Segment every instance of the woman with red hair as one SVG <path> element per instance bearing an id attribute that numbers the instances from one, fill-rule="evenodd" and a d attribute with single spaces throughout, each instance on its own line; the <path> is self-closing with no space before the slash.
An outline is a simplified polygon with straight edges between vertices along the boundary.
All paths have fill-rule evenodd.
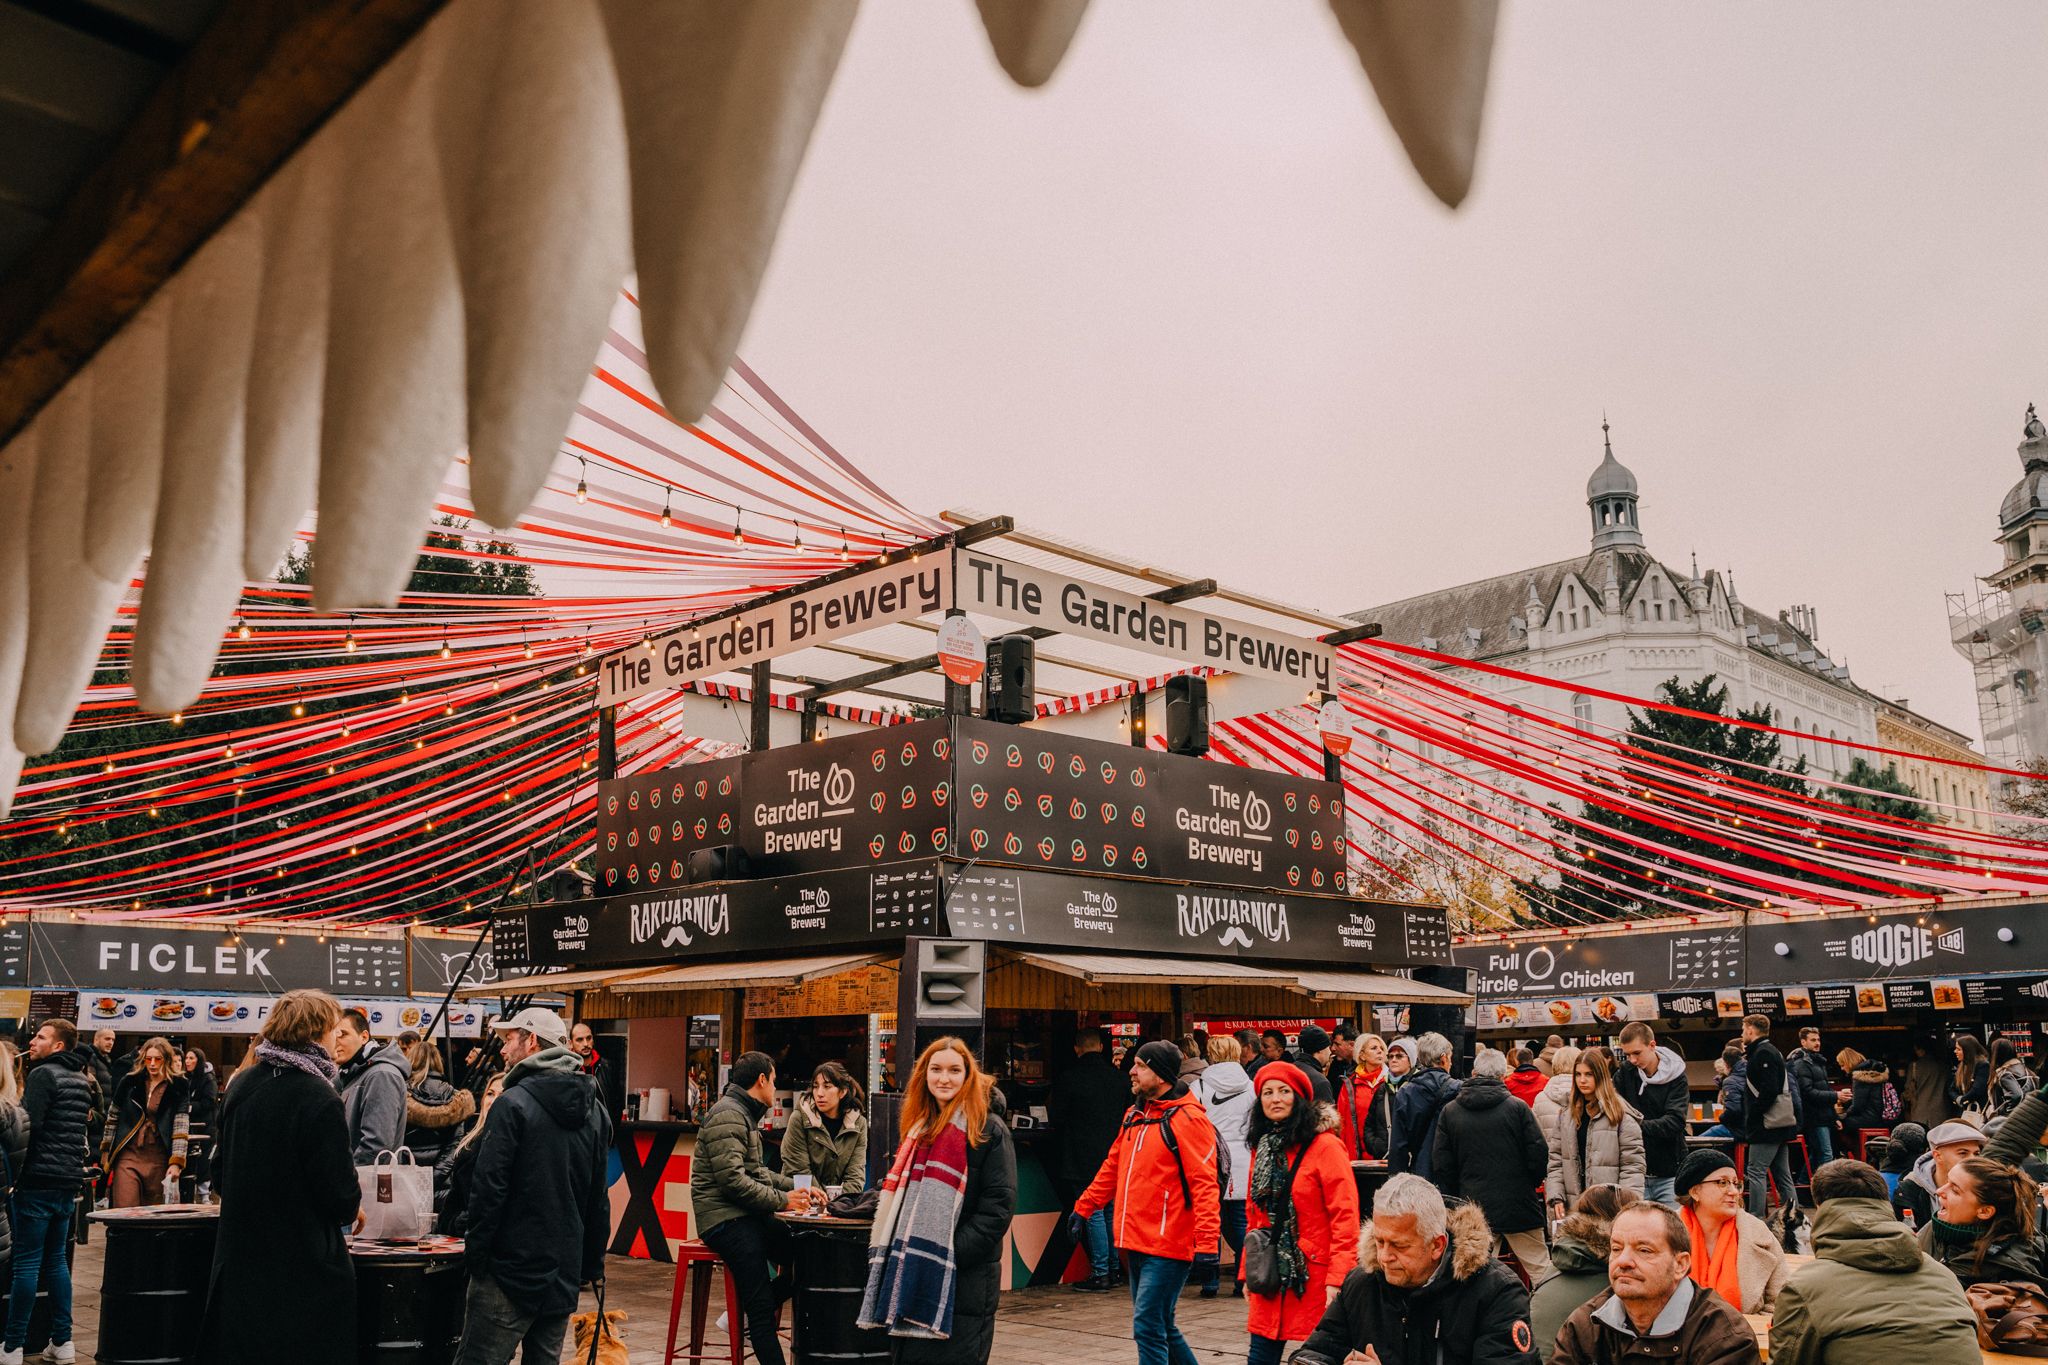
<path id="1" fill-rule="evenodd" d="M 889 1331 L 892 1360 L 904 1365 L 986 1365 L 992 1349 L 1004 1238 L 1014 1214 L 1016 1191 L 1015 1157 L 1009 1130 L 992 1098 L 993 1084 L 963 1040 L 947 1036 L 931 1043 L 917 1059 L 907 1084 L 899 1121 L 903 1137 L 884 1182 L 869 1250 L 869 1273 L 859 1317 L 861 1327 Z"/>

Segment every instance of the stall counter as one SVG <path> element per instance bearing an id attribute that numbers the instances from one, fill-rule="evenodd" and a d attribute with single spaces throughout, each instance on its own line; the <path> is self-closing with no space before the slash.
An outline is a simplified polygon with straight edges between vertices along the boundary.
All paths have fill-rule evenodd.
<path id="1" fill-rule="evenodd" d="M 666 1262 L 674 1260 L 674 1249 L 680 1242 L 695 1239 L 689 1183 L 698 1125 L 686 1122 L 623 1120 L 617 1121 L 608 1185 L 612 1232 L 609 1253 Z"/>

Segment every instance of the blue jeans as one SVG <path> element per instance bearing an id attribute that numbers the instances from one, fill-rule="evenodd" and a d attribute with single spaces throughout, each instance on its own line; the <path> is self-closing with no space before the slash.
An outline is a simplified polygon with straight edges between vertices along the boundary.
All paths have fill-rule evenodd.
<path id="1" fill-rule="evenodd" d="M 77 1191 L 17 1189 L 13 1203 L 13 1261 L 10 1300 L 3 1344 L 10 1350 L 23 1347 L 39 1287 L 48 1286 L 51 1313 L 50 1342 L 60 1344 L 72 1341 L 72 1285 L 68 1246 Z"/>
<path id="2" fill-rule="evenodd" d="M 1280 1365 L 1286 1342 L 1280 1340 L 1265 1338 L 1252 1333 L 1249 1337 L 1247 1365 Z"/>
<path id="3" fill-rule="evenodd" d="M 1133 1251 L 1128 1253 L 1130 1286 L 1134 1309 L 1133 1335 L 1137 1348 L 1138 1365 L 1198 1365 L 1197 1359 L 1175 1323 L 1178 1299 L 1189 1277 L 1191 1261 L 1173 1260 Z"/>
<path id="4" fill-rule="evenodd" d="M 1220 1202 L 1221 1239 L 1228 1243 L 1234 1253 L 1241 1251 L 1247 1229 L 1245 1201 L 1225 1199 Z M 1200 1268 L 1197 1283 L 1204 1289 L 1218 1285 L 1221 1271 L 1220 1260 L 1218 1264 L 1206 1265 Z"/>
<path id="5" fill-rule="evenodd" d="M 524 1365 L 559 1365 L 570 1313 L 540 1314 L 513 1302 L 493 1277 L 480 1274 L 469 1282 L 462 1335 L 454 1365 L 509 1365 L 518 1350 Z"/>
<path id="6" fill-rule="evenodd" d="M 1829 1126 L 1820 1126 L 1806 1130 L 1804 1135 L 1806 1139 L 1810 1167 L 1816 1169 L 1834 1159 L 1835 1155 L 1832 1143 L 1833 1129 Z M 1809 1182 L 1811 1177 L 1811 1169 L 1808 1172 Z"/>
<path id="7" fill-rule="evenodd" d="M 1083 1243 L 1090 1262 L 1092 1276 L 1099 1280 L 1109 1280 L 1115 1268 L 1115 1252 L 1112 1235 L 1112 1207 L 1106 1205 L 1086 1218 L 1083 1233 Z"/>
<path id="8" fill-rule="evenodd" d="M 1675 1176 L 1658 1177 L 1648 1176 L 1645 1183 L 1645 1197 L 1648 1202 L 1656 1203 L 1676 1208 Z"/>
<path id="9" fill-rule="evenodd" d="M 1706 1138 L 1735 1139 L 1739 1136 L 1724 1124 L 1718 1123 L 1701 1132 L 1700 1136 Z"/>

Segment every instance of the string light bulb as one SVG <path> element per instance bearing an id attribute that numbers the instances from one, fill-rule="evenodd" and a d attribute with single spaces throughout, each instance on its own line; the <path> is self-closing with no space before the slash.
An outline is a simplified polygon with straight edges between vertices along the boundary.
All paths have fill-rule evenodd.
<path id="1" fill-rule="evenodd" d="M 664 502 L 660 518 L 660 524 L 665 528 L 670 527 L 672 523 L 671 500 L 673 491 L 665 485 Z"/>
<path id="2" fill-rule="evenodd" d="M 842 561 L 850 561 L 852 556 L 849 539 L 846 531 L 842 527 L 842 543 L 839 550 L 839 556 Z"/>
<path id="3" fill-rule="evenodd" d="M 732 535 L 733 542 L 737 545 L 744 544 L 745 538 L 741 518 L 741 509 L 735 503 L 735 524 Z"/>
<path id="4" fill-rule="evenodd" d="M 245 617 L 238 615 L 236 634 L 242 640 L 251 639 L 252 631 Z"/>
<path id="5" fill-rule="evenodd" d="M 526 628 L 523 624 L 521 628 L 523 654 L 525 658 L 531 660 L 534 656 L 534 651 L 532 646 L 526 635 Z"/>
<path id="6" fill-rule="evenodd" d="M 182 726 L 183 719 L 183 715 L 182 711 L 174 711 L 170 717 L 171 723 L 174 727 Z"/>
<path id="7" fill-rule="evenodd" d="M 452 650 L 448 635 L 447 627 L 444 627 L 443 639 L 439 649 L 439 657 L 445 660 L 452 656 Z"/>
<path id="8" fill-rule="evenodd" d="M 796 520 L 792 519 L 793 535 L 792 549 L 799 551 L 803 550 L 803 543 L 801 535 L 801 526 Z"/>
<path id="9" fill-rule="evenodd" d="M 345 653 L 352 654 L 357 651 L 357 641 L 353 629 L 353 614 L 349 618 L 349 624 L 344 638 L 343 647 Z"/>
<path id="10" fill-rule="evenodd" d="M 588 502 L 587 474 L 587 460 L 579 455 L 579 479 L 575 492 L 576 501 L 580 505 Z"/>

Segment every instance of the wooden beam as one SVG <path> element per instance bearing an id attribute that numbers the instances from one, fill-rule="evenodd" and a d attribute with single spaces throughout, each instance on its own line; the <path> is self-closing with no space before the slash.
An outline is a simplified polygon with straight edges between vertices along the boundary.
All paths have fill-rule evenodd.
<path id="1" fill-rule="evenodd" d="M 12 437 L 255 192 L 302 143 L 441 8 L 446 0 L 277 0 L 262 5 L 227 5 L 161 83 L 107 155 L 65 203 L 48 230 L 0 282 L 0 443 Z"/>

